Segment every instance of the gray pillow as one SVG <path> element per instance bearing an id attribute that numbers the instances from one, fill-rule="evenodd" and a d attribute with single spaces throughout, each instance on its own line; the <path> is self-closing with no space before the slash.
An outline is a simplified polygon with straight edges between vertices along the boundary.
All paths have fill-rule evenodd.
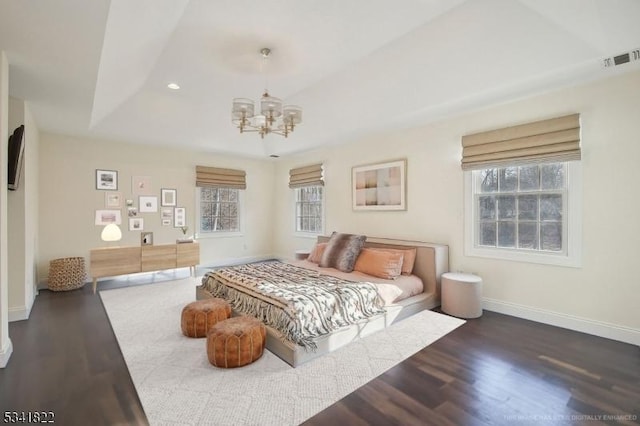
<path id="1" fill-rule="evenodd" d="M 357 258 L 366 240 L 366 236 L 360 235 L 345 234 L 334 232 L 328 242 L 325 250 L 319 262 L 319 266 L 324 267 L 332 267 L 344 272 L 352 272 Z"/>

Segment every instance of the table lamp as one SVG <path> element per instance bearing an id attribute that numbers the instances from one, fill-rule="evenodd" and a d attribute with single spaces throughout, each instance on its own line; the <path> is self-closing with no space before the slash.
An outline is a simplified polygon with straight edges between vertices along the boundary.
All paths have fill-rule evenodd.
<path id="1" fill-rule="evenodd" d="M 106 242 L 118 241 L 122 238 L 122 234 L 120 228 L 115 224 L 112 223 L 105 226 L 101 234 L 101 239 Z"/>

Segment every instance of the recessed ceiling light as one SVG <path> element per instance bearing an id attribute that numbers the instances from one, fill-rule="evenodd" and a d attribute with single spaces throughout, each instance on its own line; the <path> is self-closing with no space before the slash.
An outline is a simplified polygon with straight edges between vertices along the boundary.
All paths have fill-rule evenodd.
<path id="1" fill-rule="evenodd" d="M 167 86 L 169 89 L 176 90 L 180 89 L 180 86 L 178 84 L 174 83 L 169 83 Z"/>

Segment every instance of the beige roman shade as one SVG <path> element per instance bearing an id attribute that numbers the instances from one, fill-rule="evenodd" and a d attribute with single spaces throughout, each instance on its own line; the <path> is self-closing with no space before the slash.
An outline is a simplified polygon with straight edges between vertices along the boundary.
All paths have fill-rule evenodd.
<path id="1" fill-rule="evenodd" d="M 580 117 L 578 113 L 566 116 L 485 132 L 463 136 L 462 141 L 463 152 L 462 161 L 462 169 L 467 170 L 518 164 L 554 161 L 566 161 L 577 160 L 581 159 L 580 136 Z"/>
<path id="2" fill-rule="evenodd" d="M 212 167 L 196 166 L 196 186 L 201 187 L 211 186 L 240 189 L 246 189 L 246 172 L 242 170 L 229 169 Z"/>
<path id="3" fill-rule="evenodd" d="M 289 188 L 298 188 L 308 186 L 324 185 L 323 172 L 323 164 L 317 164 L 304 167 L 296 168 L 290 170 Z"/>

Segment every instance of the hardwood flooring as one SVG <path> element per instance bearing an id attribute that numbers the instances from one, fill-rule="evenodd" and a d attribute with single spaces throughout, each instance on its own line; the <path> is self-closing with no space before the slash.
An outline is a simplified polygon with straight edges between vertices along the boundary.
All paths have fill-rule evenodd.
<path id="1" fill-rule="evenodd" d="M 462 326 L 305 422 L 306 426 L 334 424 L 365 425 L 555 425 L 640 424 L 640 347 L 486 311 L 481 318 L 468 321 Z"/>
<path id="2" fill-rule="evenodd" d="M 306 425 L 512 425 L 640 424 L 640 348 L 635 346 L 486 311 L 481 318 L 472 320 L 307 421 Z M 82 289 L 57 293 L 43 290 L 37 298 L 29 320 L 10 323 L 9 331 L 15 349 L 6 369 L 0 369 L 0 414 L 9 411 L 53 411 L 55 423 L 65 425 L 143 425 L 148 423 L 100 299 L 92 293 L 89 285 Z"/>

